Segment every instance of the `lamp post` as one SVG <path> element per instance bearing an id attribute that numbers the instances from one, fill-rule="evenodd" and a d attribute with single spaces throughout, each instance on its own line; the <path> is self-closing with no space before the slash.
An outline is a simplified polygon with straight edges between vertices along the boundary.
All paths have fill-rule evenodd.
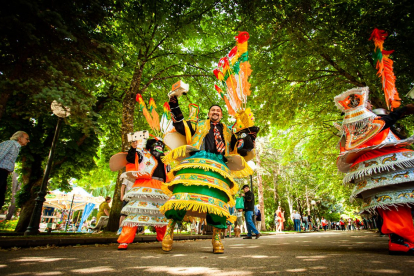
<path id="1" fill-rule="evenodd" d="M 62 105 L 55 101 L 52 101 L 51 108 L 54 114 L 58 116 L 58 120 L 53 139 L 49 155 L 47 164 L 45 170 L 43 179 L 40 190 L 36 199 L 35 200 L 35 205 L 32 214 L 30 222 L 28 227 L 24 234 L 25 235 L 35 235 L 39 233 L 39 227 L 41 216 L 43 204 L 45 200 L 46 191 L 50 173 L 52 166 L 55 149 L 58 139 L 59 135 L 62 125 L 63 118 L 64 118 L 70 115 L 70 109 L 62 106 Z"/>

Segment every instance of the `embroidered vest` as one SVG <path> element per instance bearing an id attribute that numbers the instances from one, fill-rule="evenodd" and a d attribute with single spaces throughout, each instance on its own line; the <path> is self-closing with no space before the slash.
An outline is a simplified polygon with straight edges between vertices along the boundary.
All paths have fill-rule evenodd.
<path id="1" fill-rule="evenodd" d="M 158 162 L 156 158 L 147 150 L 142 150 L 144 151 L 141 151 L 143 158 L 142 162 L 138 164 L 138 153 L 136 153 L 136 164 L 128 163 L 126 166 L 126 171 L 136 171 L 135 176 L 136 177 L 142 179 L 151 179 L 155 170 L 158 166 Z M 167 169 L 165 165 L 164 164 L 165 174 L 167 177 Z"/>
<path id="2" fill-rule="evenodd" d="M 209 133 L 211 125 L 209 119 L 207 120 L 199 121 L 197 125 L 195 133 L 192 138 L 191 144 L 189 145 L 196 147 L 197 149 L 201 149 L 201 147 L 204 141 L 205 136 Z M 224 123 L 222 123 L 223 127 L 223 137 L 225 144 L 225 155 L 229 155 L 230 149 L 230 143 L 232 134 L 228 128 Z"/>

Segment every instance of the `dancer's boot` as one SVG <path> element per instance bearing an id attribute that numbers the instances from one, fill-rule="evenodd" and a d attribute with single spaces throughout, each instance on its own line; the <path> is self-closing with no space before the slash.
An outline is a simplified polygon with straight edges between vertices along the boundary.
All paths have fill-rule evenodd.
<path id="1" fill-rule="evenodd" d="M 215 227 L 213 227 L 213 239 L 212 237 L 213 252 L 216 254 L 223 254 L 224 252 L 224 247 L 221 241 L 221 239 L 220 235 L 221 229 L 219 229 Z"/>
<path id="2" fill-rule="evenodd" d="M 174 228 L 176 223 L 177 222 L 172 219 L 171 219 L 168 224 L 164 237 L 162 241 L 162 249 L 165 251 L 172 251 L 173 237 Z"/>
<path id="3" fill-rule="evenodd" d="M 390 234 L 389 247 L 389 254 L 392 255 L 409 255 L 413 256 L 414 254 L 414 244 L 404 240 L 403 238 L 395 234 Z"/>

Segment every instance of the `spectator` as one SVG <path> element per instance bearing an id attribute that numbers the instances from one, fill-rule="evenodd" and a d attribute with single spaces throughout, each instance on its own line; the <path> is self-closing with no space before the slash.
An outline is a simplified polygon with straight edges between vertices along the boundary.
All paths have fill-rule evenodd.
<path id="1" fill-rule="evenodd" d="M 308 218 L 304 213 L 302 216 L 302 221 L 304 225 L 304 231 L 310 230 L 308 228 Z"/>
<path id="2" fill-rule="evenodd" d="M 261 213 L 260 209 L 258 209 L 256 215 L 256 224 L 255 222 L 256 229 L 261 229 Z"/>
<path id="3" fill-rule="evenodd" d="M 322 227 L 324 230 L 325 232 L 327 229 L 328 223 L 326 219 L 323 217 L 322 217 L 321 221 Z"/>
<path id="4" fill-rule="evenodd" d="M 345 223 L 342 217 L 340 219 L 340 226 L 342 231 L 345 231 Z"/>
<path id="5" fill-rule="evenodd" d="M 109 204 L 111 201 L 111 197 L 107 196 L 105 199 L 105 201 L 100 204 L 99 209 L 97 216 L 97 223 L 99 223 L 99 220 L 101 216 L 109 216 L 110 212 L 110 209 Z"/>
<path id="6" fill-rule="evenodd" d="M 307 216 L 308 220 L 308 225 L 309 231 L 315 230 L 314 229 L 314 224 L 312 220 L 312 216 L 310 215 Z"/>
<path id="7" fill-rule="evenodd" d="M 245 232 L 242 230 L 244 230 L 243 224 L 244 226 L 242 215 L 243 217 L 243 213 L 242 211 L 244 210 L 240 209 L 236 209 L 235 214 L 234 214 L 237 218 L 235 224 L 235 228 L 239 228 L 241 233 Z"/>
<path id="8" fill-rule="evenodd" d="M 91 222 L 90 220 L 90 224 L 91 226 L 96 224 L 96 217 L 92 217 Z"/>
<path id="9" fill-rule="evenodd" d="M 256 227 L 256 216 L 258 212 L 259 209 L 259 205 L 255 204 L 257 205 L 254 205 L 253 221 L 253 222 Z"/>
<path id="10" fill-rule="evenodd" d="M 361 224 L 359 219 L 357 218 L 355 218 L 355 225 L 357 230 L 360 230 Z"/>
<path id="11" fill-rule="evenodd" d="M 248 185 L 244 185 L 242 188 L 244 192 L 240 195 L 245 198 L 244 199 L 244 207 L 245 215 L 247 230 L 247 236 L 242 239 L 252 239 L 252 232 L 255 233 L 257 240 L 260 236 L 259 232 L 256 228 L 254 223 L 253 222 L 254 202 L 254 195 L 250 190 Z"/>
<path id="12" fill-rule="evenodd" d="M 193 235 L 193 231 L 195 236 L 196 233 L 197 235 L 198 230 L 197 219 L 193 217 L 192 218 L 190 228 L 190 235 Z"/>
<path id="13" fill-rule="evenodd" d="M 13 134 L 10 140 L 0 143 L 0 209 L 3 207 L 5 199 L 5 195 L 7 188 L 7 178 L 9 174 L 14 171 L 15 163 L 19 153 L 21 147 L 27 145 L 30 141 L 29 136 L 26 132 L 22 131 L 18 131 Z"/>
<path id="14" fill-rule="evenodd" d="M 198 233 L 201 235 L 206 234 L 206 226 L 205 228 L 206 223 L 206 219 L 201 219 L 201 222 L 200 220 L 198 227 L 199 225 Z"/>
<path id="15" fill-rule="evenodd" d="M 295 210 L 294 211 L 292 217 L 294 224 L 294 230 L 298 232 L 301 232 L 301 217 L 299 213 Z"/>
<path id="16" fill-rule="evenodd" d="M 352 229 L 352 219 L 350 218 L 348 218 L 348 230 L 351 231 Z"/>
<path id="17" fill-rule="evenodd" d="M 175 226 L 177 230 L 177 234 L 180 233 L 180 235 L 183 228 L 183 222 L 182 221 L 178 221 L 176 224 L 176 226 Z"/>
<path id="18" fill-rule="evenodd" d="M 232 222 L 231 222 L 228 220 L 226 220 L 227 227 L 224 232 L 224 236 L 230 238 L 231 238 Z M 234 209 L 235 211 L 234 207 L 229 207 L 228 210 L 229 210 L 229 214 L 232 215 L 234 214 Z"/>
<path id="19" fill-rule="evenodd" d="M 275 217 L 276 231 L 278 232 L 282 232 L 284 229 L 284 224 L 285 220 L 284 215 L 284 210 L 282 213 L 282 209 L 281 206 L 278 206 L 278 208 L 275 213 Z"/>

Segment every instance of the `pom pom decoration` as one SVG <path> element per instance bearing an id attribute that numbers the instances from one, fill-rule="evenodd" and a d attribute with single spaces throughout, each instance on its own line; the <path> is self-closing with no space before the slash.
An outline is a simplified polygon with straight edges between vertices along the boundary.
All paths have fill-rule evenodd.
<path id="1" fill-rule="evenodd" d="M 380 30 L 375 28 L 373 31 L 369 40 L 373 40 L 375 46 L 373 55 L 375 64 L 376 62 L 377 75 L 381 78 L 383 91 L 385 96 L 387 107 L 392 110 L 399 107 L 401 103 L 400 102 L 401 100 L 396 89 L 395 84 L 396 78 L 393 71 L 393 61 L 388 56 L 393 53 L 393 50 L 389 51 L 385 51 L 383 48 L 383 44 L 388 35 L 384 30 Z"/>
<path id="2" fill-rule="evenodd" d="M 139 106 L 139 111 L 142 111 L 145 107 L 146 109 L 146 106 L 141 94 L 137 94 L 136 97 L 136 101 L 138 102 Z"/>

